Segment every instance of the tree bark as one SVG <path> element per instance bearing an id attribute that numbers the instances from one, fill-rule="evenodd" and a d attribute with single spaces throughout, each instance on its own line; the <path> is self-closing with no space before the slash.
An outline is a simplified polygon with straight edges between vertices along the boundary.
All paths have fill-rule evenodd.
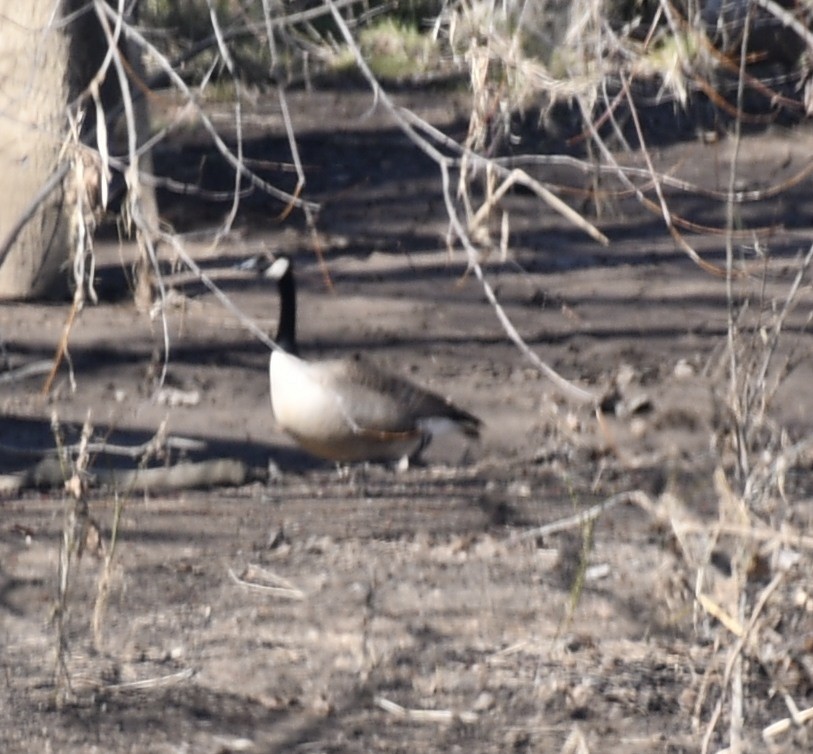
<path id="1" fill-rule="evenodd" d="M 0 298 L 9 299 L 38 297 L 65 288 L 66 275 L 59 270 L 67 260 L 70 243 L 69 212 L 66 201 L 66 172 L 59 178 L 61 146 L 66 132 L 65 110 L 68 100 L 68 44 L 64 33 L 53 24 L 55 3 L 51 0 L 0 0 L 3 31 L 0 43 L 0 195 L 0 255 L 7 251 L 5 260 L 0 260 Z M 34 210 L 31 218 L 19 228 L 16 238 L 9 243 L 9 237 L 25 213 L 31 210 L 38 192 L 56 175 L 55 186 Z"/>
<path id="2" fill-rule="evenodd" d="M 92 3 L 81 0 L 0 0 L 0 194 L 5 198 L 0 203 L 0 299 L 26 299 L 64 295 L 69 285 L 69 266 L 78 222 L 77 201 L 93 201 L 94 182 L 103 179 L 92 156 L 97 144 L 96 112 L 92 101 L 85 97 L 85 118 L 81 129 L 82 141 L 92 148 L 81 158 L 86 170 L 75 171 L 77 151 L 65 148 L 69 133 L 68 106 L 84 93 L 102 65 L 109 45 Z M 121 101 L 121 92 L 115 70 L 111 64 L 98 90 L 107 119 Z M 137 146 L 149 139 L 149 117 L 146 100 L 138 88 L 143 81 L 129 81 L 135 101 Z M 139 196 L 140 215 L 146 219 L 145 225 L 157 229 L 157 209 L 153 187 L 141 184 Z M 127 67 L 138 79 L 143 73 L 140 56 L 121 38 L 120 51 L 130 62 Z M 152 172 L 151 156 L 141 155 L 139 169 Z M 132 19 L 138 4 L 128 1 Z"/>

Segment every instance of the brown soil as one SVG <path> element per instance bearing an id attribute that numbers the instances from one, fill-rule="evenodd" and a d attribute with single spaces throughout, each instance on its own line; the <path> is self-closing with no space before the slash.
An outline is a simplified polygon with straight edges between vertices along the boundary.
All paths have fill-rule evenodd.
<path id="1" fill-rule="evenodd" d="M 512 222 L 510 262 L 491 256 L 485 268 L 507 313 L 535 352 L 563 375 L 605 396 L 604 419 L 562 397 L 511 345 L 460 252 L 445 253 L 445 214 L 437 171 L 387 123 L 365 94 L 347 92 L 295 99 L 294 105 L 311 199 L 325 203 L 318 222 L 335 293 L 329 293 L 307 232 L 271 221 L 279 209 L 248 198 L 233 232 L 214 250 L 190 237 L 187 248 L 244 311 L 272 330 L 277 296 L 263 284 L 228 272 L 230 264 L 264 247 L 296 253 L 301 274 L 301 341 L 310 354 L 370 350 L 378 360 L 443 393 L 483 418 L 487 430 L 477 446 L 452 437 L 430 448 L 425 466 L 402 472 L 376 467 L 341 473 L 302 454 L 272 426 L 267 396 L 267 354 L 199 284 L 177 285 L 166 317 L 171 345 L 166 386 L 196 400 L 191 406 L 159 404 L 153 397 L 162 346 L 161 321 L 135 312 L 121 271 L 133 248 L 102 237 L 97 248 L 102 302 L 83 311 L 70 336 L 72 376 L 63 368 L 49 398 L 41 396 L 43 376 L 0 385 L 0 473 L 18 470 L 27 462 L 8 450 L 52 446 L 51 414 L 56 414 L 69 441 L 89 411 L 96 436 L 121 443 L 143 443 L 165 419 L 170 434 L 206 442 L 188 458 L 232 457 L 275 469 L 269 484 L 169 494 L 91 494 L 91 526 L 83 556 L 73 563 L 64 624 L 64 655 L 71 688 L 55 685 L 57 572 L 67 502 L 59 490 L 4 498 L 0 544 L 0 751 L 53 752 L 699 751 L 719 699 L 723 715 L 708 739 L 710 752 L 730 744 L 730 633 L 692 598 L 700 567 L 717 604 L 729 605 L 732 569 L 743 549 L 761 559 L 752 540 L 705 537 L 720 519 L 724 490 L 713 471 L 731 460 L 726 443 L 726 282 L 694 266 L 663 230 L 662 221 L 629 199 L 611 202 L 596 222 L 612 239 L 607 250 L 586 238 L 529 195 L 516 191 L 502 203 Z M 786 697 L 802 709 L 813 706 L 813 588 L 809 548 L 796 540 L 776 548 L 797 558 L 761 613 L 759 647 L 772 647 L 776 668 L 754 649 L 743 662 L 743 736 L 751 751 L 764 750 L 762 729 L 789 714 Z M 755 254 L 751 235 L 734 246 L 752 274 L 734 281 L 735 301 L 746 302 L 741 371 L 770 330 L 773 300 L 783 301 L 811 235 L 809 180 L 777 196 L 739 208 L 738 226 L 786 226 L 760 242 L 768 261 Z M 806 277 L 798 306 L 787 319 L 777 359 L 794 359 L 772 400 L 771 417 L 787 429 L 785 445 L 811 432 L 810 285 Z M 68 305 L 3 305 L 0 332 L 12 368 L 51 358 L 66 318 Z M 763 189 L 791 176 L 809 162 L 813 135 L 801 129 L 749 136 L 742 147 L 742 186 Z M 660 168 L 710 189 L 725 189 L 732 142 L 670 144 L 654 154 Z M 785 477 L 786 502 L 769 497 L 750 522 L 810 531 L 809 457 Z M 533 528 L 574 515 L 609 495 L 641 489 L 653 506 L 619 504 L 587 525 L 535 536 Z M 725 205 L 707 197 L 671 192 L 670 207 L 697 223 L 723 226 Z M 270 107 L 253 113 L 252 147 L 269 159 L 285 154 L 277 116 Z M 404 95 L 404 102 L 440 126 L 458 129 L 453 96 Z M 179 231 L 211 223 L 213 208 L 176 200 L 164 205 Z M 194 167 L 218 189 L 218 170 L 208 178 L 192 133 L 174 153 L 179 175 Z M 771 751 L 810 751 L 805 725 L 771 739 Z M 725 240 L 712 234 L 690 237 L 709 262 L 724 263 Z M 112 565 L 102 577 L 117 500 L 125 501 Z M 748 572 L 749 610 L 775 572 Z M 589 177 L 551 167 L 544 180 L 586 187 Z M 100 591 L 107 597 L 94 632 L 94 605 Z M 681 540 L 675 522 L 696 524 Z"/>

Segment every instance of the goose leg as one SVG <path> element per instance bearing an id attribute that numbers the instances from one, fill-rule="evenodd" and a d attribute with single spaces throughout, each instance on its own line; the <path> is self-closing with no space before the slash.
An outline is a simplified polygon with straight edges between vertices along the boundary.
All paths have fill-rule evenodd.
<path id="1" fill-rule="evenodd" d="M 416 448 L 410 453 L 405 455 L 399 460 L 395 466 L 396 471 L 401 472 L 407 471 L 410 467 L 410 465 L 417 466 L 423 465 L 421 455 L 425 448 L 430 444 L 431 438 L 431 433 L 425 431 L 421 436 L 420 442 Z"/>

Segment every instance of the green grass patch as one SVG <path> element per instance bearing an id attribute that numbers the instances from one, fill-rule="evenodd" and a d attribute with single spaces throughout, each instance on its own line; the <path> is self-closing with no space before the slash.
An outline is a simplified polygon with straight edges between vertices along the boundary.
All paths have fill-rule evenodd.
<path id="1" fill-rule="evenodd" d="M 426 75 L 437 68 L 440 62 L 440 52 L 437 45 L 429 35 L 422 33 L 413 25 L 390 18 L 385 19 L 364 28 L 359 32 L 358 39 L 359 48 L 374 74 L 382 80 L 402 80 Z M 334 60 L 334 68 L 340 71 L 354 68 L 355 60 L 350 49 L 343 48 Z"/>

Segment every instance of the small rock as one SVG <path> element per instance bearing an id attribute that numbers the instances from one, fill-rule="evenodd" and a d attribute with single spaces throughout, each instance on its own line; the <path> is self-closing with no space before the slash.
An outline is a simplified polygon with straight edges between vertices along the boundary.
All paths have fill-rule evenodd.
<path id="1" fill-rule="evenodd" d="M 679 379 L 687 379 L 695 375 L 695 368 L 685 359 L 680 359 L 675 366 L 673 372 L 675 377 Z"/>
<path id="2" fill-rule="evenodd" d="M 238 752 L 244 752 L 251 751 L 256 747 L 252 740 L 245 738 L 226 738 L 218 735 L 217 742 L 220 747 L 217 754 L 235 754 Z"/>
<path id="3" fill-rule="evenodd" d="M 475 711 L 480 712 L 492 709 L 495 705 L 495 697 L 490 692 L 484 691 L 479 694 L 472 708 Z"/>
<path id="4" fill-rule="evenodd" d="M 637 417 L 631 421 L 629 426 L 631 435 L 636 438 L 640 439 L 646 435 L 648 427 L 647 420 Z"/>
<path id="5" fill-rule="evenodd" d="M 636 377 L 638 371 L 632 366 L 627 363 L 620 365 L 616 377 L 615 382 L 618 387 L 622 389 L 630 385 Z"/>
<path id="6" fill-rule="evenodd" d="M 531 485 L 524 481 L 514 481 L 509 484 L 507 490 L 508 494 L 514 497 L 521 498 L 529 498 L 531 495 Z"/>
<path id="7" fill-rule="evenodd" d="M 585 581 L 590 582 L 600 580 L 608 577 L 611 573 L 611 569 L 609 564 L 605 563 L 603 564 L 598 564 L 588 567 L 585 572 Z"/>

